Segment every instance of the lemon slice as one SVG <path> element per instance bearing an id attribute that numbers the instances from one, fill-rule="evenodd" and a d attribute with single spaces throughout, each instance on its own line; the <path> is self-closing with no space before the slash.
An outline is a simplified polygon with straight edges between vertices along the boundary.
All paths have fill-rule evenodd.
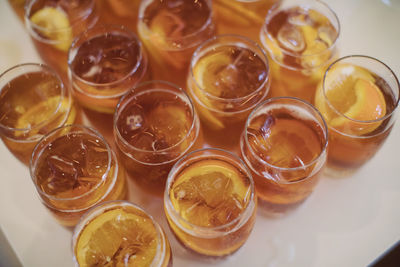
<path id="1" fill-rule="evenodd" d="M 32 23 L 38 26 L 38 31 L 46 37 L 53 41 L 57 41 L 54 45 L 56 48 L 62 51 L 67 52 L 72 42 L 73 36 L 71 26 L 67 14 L 62 10 L 57 8 L 51 7 L 44 7 L 32 15 L 30 19 Z"/>
<path id="2" fill-rule="evenodd" d="M 138 211 L 134 213 L 125 210 L 121 208 L 111 210 L 107 211 L 88 223 L 79 235 L 75 250 L 75 254 L 78 262 L 81 267 L 92 266 L 150 266 L 156 254 L 158 239 L 156 229 L 151 219 Z"/>
<path id="3" fill-rule="evenodd" d="M 180 212 L 182 217 L 194 224 L 207 227 L 211 226 L 223 225 L 236 218 L 241 211 L 245 209 L 250 197 L 250 185 L 248 180 L 240 171 L 230 164 L 221 160 L 209 159 L 194 163 L 180 174 L 174 183 L 170 195 L 173 206 Z"/>
<path id="4" fill-rule="evenodd" d="M 193 93 L 203 105 L 198 110 L 198 111 L 202 118 L 206 120 L 211 128 L 218 130 L 222 129 L 225 127 L 222 121 L 219 119 L 209 110 L 206 108 L 213 108 L 213 105 L 204 92 L 208 92 L 216 96 L 220 95 L 219 89 L 214 82 L 216 78 L 214 74 L 218 71 L 218 69 L 224 68 L 228 65 L 232 63 L 231 59 L 226 53 L 222 52 L 215 52 L 217 53 L 207 55 L 200 58 L 194 67 L 193 72 L 194 78 L 198 84 L 191 87 Z"/>
<path id="5" fill-rule="evenodd" d="M 340 115 L 335 112 L 327 105 L 323 91 L 322 84 L 317 89 L 315 100 L 315 104 L 324 116 L 328 124 L 338 130 L 353 134 L 362 135 L 371 132 L 377 128 L 381 122 L 367 123 L 359 123 L 349 120 L 348 118 L 356 120 L 369 121 L 381 118 L 386 115 L 386 103 L 383 95 L 380 89 L 375 84 L 375 77 L 366 69 L 355 65 L 345 64 L 340 64 L 330 69 L 325 79 L 325 94 L 330 103 L 339 113 L 344 114 L 347 118 Z"/>

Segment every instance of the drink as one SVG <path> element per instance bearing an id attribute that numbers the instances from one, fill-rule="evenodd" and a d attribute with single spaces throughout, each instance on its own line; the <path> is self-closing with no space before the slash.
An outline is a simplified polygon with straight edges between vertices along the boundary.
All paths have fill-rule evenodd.
<path id="1" fill-rule="evenodd" d="M 277 5 L 282 1 L 280 0 L 213 0 L 213 9 L 215 12 L 215 22 L 218 35 L 219 34 L 231 34 L 233 33 L 248 37 L 254 41 L 258 41 L 260 30 L 264 22 L 265 17 L 272 6 Z"/>
<path id="2" fill-rule="evenodd" d="M 258 106 L 249 117 L 241 139 L 241 147 L 242 157 L 252 171 L 260 204 L 269 213 L 283 213 L 295 207 L 304 201 L 312 192 L 318 181 L 323 166 L 326 160 L 326 150 L 328 142 L 327 127 L 322 117 L 316 109 L 311 105 L 298 99 L 282 97 L 284 98 L 271 98 Z"/>
<path id="3" fill-rule="evenodd" d="M 25 24 L 36 48 L 43 61 L 56 70 L 65 82 L 67 81 L 67 56 L 68 50 L 74 38 L 85 30 L 93 26 L 97 22 L 98 17 L 94 0 L 60 0 L 56 1 L 46 0 L 30 0 L 26 7 Z"/>
<path id="4" fill-rule="evenodd" d="M 176 163 L 169 174 L 164 197 L 164 207 L 168 222 L 177 239 L 186 247 L 197 253 L 208 256 L 223 256 L 231 254 L 241 247 L 247 239 L 253 227 L 256 213 L 257 201 L 255 194 L 252 176 L 242 161 L 234 155 L 226 151 L 217 149 L 201 149 L 188 154 Z"/>
<path id="5" fill-rule="evenodd" d="M 129 0 L 99 0 L 95 3 L 99 6 L 99 10 L 100 16 L 102 21 L 107 24 L 118 25 L 123 25 L 133 32 L 137 33 L 138 9 L 139 9 L 140 1 L 134 0 L 135 1 Z"/>
<path id="6" fill-rule="evenodd" d="M 191 69 L 188 78 L 188 92 L 193 100 L 200 117 L 206 143 L 215 147 L 220 147 L 232 151 L 237 149 L 240 135 L 243 129 L 245 121 L 252 109 L 266 97 L 269 89 L 269 70 L 268 61 L 264 52 L 258 45 L 247 38 L 233 35 L 226 35 L 212 38 L 200 46 L 193 55 L 191 62 Z"/>
<path id="7" fill-rule="evenodd" d="M 78 37 L 73 43 L 69 52 L 69 74 L 72 87 L 72 91 L 74 96 L 82 107 L 91 123 L 107 137 L 112 136 L 113 115 L 117 104 L 121 96 L 137 84 L 144 78 L 147 71 L 147 59 L 142 47 L 141 43 L 135 35 L 123 26 L 102 26 L 90 29 Z"/>
<path id="8" fill-rule="evenodd" d="M 152 217 L 139 207 L 131 203 L 124 201 L 111 201 L 96 206 L 83 216 L 81 220 L 74 230 L 73 239 L 73 254 L 75 266 L 137 266 L 172 267 L 172 257 L 169 243 L 167 237 L 161 228 Z"/>
<path id="9" fill-rule="evenodd" d="M 300 98 L 313 103 L 315 92 L 317 85 L 322 78 L 324 71 L 336 55 L 336 41 L 339 35 L 339 23 L 335 14 L 327 5 L 322 2 L 313 0 L 304 0 L 300 1 L 294 1 L 294 4 L 290 4 L 290 1 L 274 9 L 267 15 L 265 23 L 260 33 L 260 40 L 269 53 L 271 70 L 271 96 L 292 96 Z"/>
<path id="10" fill-rule="evenodd" d="M 201 144 L 202 139 L 198 138 L 200 129 L 199 122 L 191 102 L 187 95 L 179 88 L 167 82 L 154 81 L 144 83 L 134 88 L 120 99 L 114 119 L 114 132 L 115 142 L 120 154 L 123 163 L 130 177 L 141 187 L 146 191 L 160 196 L 164 190 L 167 177 L 171 168 L 176 161 L 190 150 Z"/>
<path id="11" fill-rule="evenodd" d="M 8 0 L 8 1 L 10 5 L 21 21 L 23 21 L 24 20 L 24 16 L 25 12 L 24 8 L 26 0 Z"/>
<path id="12" fill-rule="evenodd" d="M 326 72 L 323 80 L 319 86 L 315 98 L 315 104 L 326 120 L 330 130 L 329 137 L 328 169 L 332 175 L 345 175 L 356 170 L 375 155 L 390 133 L 394 122 L 395 113 L 399 98 L 399 83 L 394 73 L 383 63 L 373 58 L 364 56 L 348 56 L 338 60 L 331 65 Z"/>
<path id="13" fill-rule="evenodd" d="M 45 65 L 37 64 L 20 64 L 9 69 L 0 75 L 0 134 L 4 143 L 10 151 L 21 161 L 25 164 L 28 164 L 34 147 L 41 138 L 53 129 L 63 125 L 73 123 L 79 119 L 79 114 L 68 91 L 67 91 L 59 77 L 54 71 Z"/>
<path id="14" fill-rule="evenodd" d="M 67 226 L 74 226 L 85 212 L 96 204 L 108 200 L 124 199 L 127 194 L 124 171 L 119 164 L 115 155 L 108 144 L 98 132 L 84 126 L 74 125 L 69 125 L 56 129 L 48 134 L 37 144 L 32 155 L 30 169 L 32 179 L 43 203 L 61 224 Z"/>
<path id="15" fill-rule="evenodd" d="M 212 17 L 211 1 L 207 0 L 168 0 L 164 1 L 154 0 L 146 0 L 141 3 L 139 11 L 138 32 L 148 52 L 150 61 L 150 65 L 154 79 L 171 81 L 184 88 L 191 55 L 199 44 L 212 36 L 214 32 Z"/>

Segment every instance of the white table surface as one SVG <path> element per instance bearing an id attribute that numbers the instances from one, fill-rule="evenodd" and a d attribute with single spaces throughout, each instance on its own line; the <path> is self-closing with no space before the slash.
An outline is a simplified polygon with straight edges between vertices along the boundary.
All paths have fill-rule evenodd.
<path id="1" fill-rule="evenodd" d="M 307 201 L 295 211 L 283 217 L 274 219 L 258 214 L 255 227 L 248 241 L 236 254 L 223 260 L 210 262 L 190 255 L 179 246 L 167 228 L 166 231 L 171 242 L 174 256 L 174 266 L 182 267 L 191 266 L 269 266 L 273 267 L 308 266 L 364 266 L 371 262 L 400 239 L 400 160 L 399 156 L 400 144 L 400 121 L 398 121 L 384 146 L 370 162 L 352 177 L 337 179 L 323 177 L 315 191 Z M 70 246 L 71 232 L 57 224 L 40 202 L 36 193 L 27 168 L 15 159 L 1 142 L 0 147 L 0 226 L 23 266 L 48 266 L 69 267 L 73 266 Z M 363 54 L 375 57 L 388 64 L 396 74 L 400 76 L 400 0 L 327 0 L 328 4 L 336 11 L 341 23 L 340 55 Z M 22 24 L 13 13 L 6 0 L 0 0 L 0 72 L 19 63 L 40 61 Z M 131 199 L 146 208 L 166 228 L 165 220 L 162 214 L 161 201 L 131 191 Z M 0 260 L 0 266 L 8 266 L 5 258 Z"/>

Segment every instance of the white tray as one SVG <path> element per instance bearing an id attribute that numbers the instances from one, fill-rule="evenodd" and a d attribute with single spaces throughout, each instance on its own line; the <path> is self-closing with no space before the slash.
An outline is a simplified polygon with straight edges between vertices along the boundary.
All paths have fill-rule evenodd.
<path id="1" fill-rule="evenodd" d="M 174 256 L 174 266 L 180 267 L 193 266 L 272 266 L 308 266 L 364 266 L 371 262 L 392 245 L 400 239 L 400 162 L 399 158 L 400 144 L 400 121 L 398 121 L 384 146 L 372 160 L 353 177 L 342 179 L 323 178 L 310 198 L 294 212 L 282 218 L 272 219 L 258 215 L 254 230 L 246 244 L 234 255 L 223 260 L 212 263 L 189 255 L 178 245 L 168 229 L 166 229 L 171 242 Z M 27 168 L 17 161 L 0 143 L 0 227 L 23 266 L 48 266 L 69 267 L 73 266 L 70 246 L 71 232 L 58 225 L 41 203 L 36 193 Z M 340 55 L 361 54 L 376 57 L 389 65 L 396 74 L 400 75 L 400 0 L 328 0 L 328 4 L 337 12 L 341 25 Z M 0 72 L 19 63 L 40 61 L 24 28 L 12 11 L 6 0 L 0 0 Z M 165 220 L 161 212 L 161 202 L 140 194 L 132 194 L 132 199 L 142 205 L 159 220 L 165 229 Z M 0 266 L 11 266 L 3 256 L 0 260 Z M 4 254 L 5 244 L 0 244 L 0 255 Z"/>

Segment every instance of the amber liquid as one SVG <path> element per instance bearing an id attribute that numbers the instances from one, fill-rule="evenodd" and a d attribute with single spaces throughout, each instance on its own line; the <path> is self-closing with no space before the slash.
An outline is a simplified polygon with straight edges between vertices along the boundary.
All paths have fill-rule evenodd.
<path id="1" fill-rule="evenodd" d="M 123 25 L 133 32 L 137 33 L 138 8 L 139 10 L 140 0 L 96 0 L 96 4 L 98 5 L 100 19 L 103 23 L 111 25 Z"/>
<path id="2" fill-rule="evenodd" d="M 270 110 L 264 114 L 260 114 L 252 119 L 248 127 L 246 137 L 242 136 L 241 144 L 242 148 L 242 155 L 252 172 L 256 187 L 260 206 L 263 206 L 265 211 L 275 213 L 285 212 L 295 207 L 304 201 L 312 192 L 319 178 L 326 156 L 324 151 L 326 140 L 324 135 L 324 131 L 316 121 L 291 115 L 299 111 L 295 109 L 291 111 L 286 108 L 280 108 L 276 110 Z M 243 139 L 247 137 L 248 143 L 248 147 Z"/>
<path id="3" fill-rule="evenodd" d="M 111 32 L 103 35 L 96 36 L 86 41 L 76 48 L 76 54 L 70 63 L 70 68 L 73 73 L 71 77 L 73 93 L 79 104 L 82 106 L 86 116 L 92 125 L 102 133 L 108 140 L 112 140 L 113 116 L 116 106 L 121 96 L 145 78 L 147 66 L 147 60 L 141 49 L 140 43 L 135 39 L 122 33 Z"/>
<path id="4" fill-rule="evenodd" d="M 253 107 L 266 98 L 268 90 L 268 67 L 259 55 L 244 47 L 231 45 L 223 45 L 212 47 L 207 51 L 200 55 L 194 63 L 193 76 L 188 79 L 188 90 L 191 97 L 199 114 L 203 129 L 205 142 L 212 147 L 217 147 L 233 151 L 237 151 L 239 147 L 239 143 L 240 135 L 243 130 L 245 122 Z"/>
<path id="5" fill-rule="evenodd" d="M 258 0 L 254 1 L 226 0 L 213 0 L 213 9 L 215 13 L 215 21 L 217 32 L 217 34 L 236 34 L 250 38 L 254 41 L 258 42 L 261 28 L 265 21 L 265 17 L 272 6 L 279 4 L 280 0 Z"/>
<path id="6" fill-rule="evenodd" d="M 142 188 L 149 193 L 161 196 L 164 190 L 167 177 L 170 170 L 175 163 L 184 153 L 201 147 L 202 143 L 201 138 L 199 138 L 199 125 L 193 122 L 194 118 L 192 111 L 187 102 L 177 95 L 167 91 L 154 89 L 148 92 L 143 93 L 137 96 L 124 106 L 117 119 L 116 126 L 119 134 L 115 133 L 115 138 L 121 159 L 130 177 Z"/>
<path id="7" fill-rule="evenodd" d="M 223 256 L 231 254 L 241 247 L 247 239 L 253 227 L 255 218 L 256 205 L 251 198 L 251 190 L 249 177 L 241 170 L 227 161 L 220 159 L 214 159 L 211 157 L 195 160 L 188 164 L 176 175 L 169 189 L 169 195 L 173 208 L 183 219 L 171 219 L 175 215 L 170 215 L 167 208 L 166 211 L 168 222 L 178 240 L 186 247 L 193 251 L 202 255 L 213 256 Z M 252 209 L 250 216 L 241 226 L 238 226 L 238 218 L 244 215 L 246 209 Z M 201 227 L 203 233 L 207 233 L 207 227 L 209 236 L 206 238 L 196 234 L 196 227 Z M 214 227 L 221 227 L 219 236 L 212 232 Z M 187 226 L 187 221 L 192 226 Z"/>
<path id="8" fill-rule="evenodd" d="M 32 24 L 31 21 L 32 17 L 38 12 L 47 7 L 52 7 L 60 9 L 67 15 L 70 27 L 70 29 L 64 29 L 55 34 L 51 37 L 47 36 L 37 28 L 31 27 L 29 29 L 31 37 L 36 49 L 43 61 L 57 71 L 63 80 L 64 84 L 68 84 L 68 79 L 67 75 L 68 69 L 68 50 L 74 38 L 89 28 L 94 26 L 98 19 L 97 10 L 93 0 L 82 0 L 64 1 L 56 2 L 47 0 L 47 2 L 41 6 L 34 4 L 30 10 L 29 15 L 29 21 L 27 25 Z M 59 36 L 63 36 L 65 39 L 57 40 Z M 69 35 L 69 37 L 64 37 Z"/>
<path id="9" fill-rule="evenodd" d="M 299 7 L 294 7 L 289 9 L 280 11 L 271 18 L 263 28 L 260 34 L 260 39 L 270 56 L 271 79 L 271 97 L 284 96 L 291 96 L 300 98 L 313 103 L 317 85 L 322 78 L 325 70 L 332 61 L 335 56 L 334 44 L 338 34 L 337 30 L 328 18 L 322 14 L 312 9 L 306 10 Z"/>
<path id="10" fill-rule="evenodd" d="M 34 163 L 33 178 L 43 202 L 61 224 L 67 226 L 74 226 L 85 212 L 95 204 L 104 201 L 111 200 L 124 199 L 127 195 L 124 172 L 118 164 L 114 154 L 109 154 L 106 145 L 96 136 L 85 133 L 77 133 L 71 132 L 59 137 L 43 148 Z"/>
<path id="11" fill-rule="evenodd" d="M 152 218 L 140 210 L 134 207 L 125 205 L 126 206 L 109 207 L 102 213 L 87 222 L 77 238 L 76 244 L 74 248 L 75 257 L 78 263 L 82 266 L 154 266 L 167 267 L 172 266 L 172 257 L 169 243 L 165 235 L 160 228 L 157 229 Z M 157 255 L 161 251 L 166 251 L 163 260 L 156 259 Z M 90 236 L 89 243 L 86 239 Z M 82 237 L 86 241 L 81 242 Z M 103 224 L 99 223 L 103 220 Z"/>
<path id="12" fill-rule="evenodd" d="M 52 74 L 44 72 L 32 72 L 17 77 L 9 82 L 6 86 L 1 89 L 0 100 L 0 124 L 10 129 L 5 128 L 1 129 L 1 138 L 7 147 L 19 160 L 28 165 L 34 147 L 41 138 L 53 129 L 66 124 L 71 124 L 79 120 L 79 115 L 77 110 L 68 94 L 61 96 L 61 85 L 59 80 Z"/>
<path id="13" fill-rule="evenodd" d="M 145 7 L 143 14 L 139 14 L 138 32 L 147 50 L 153 79 L 158 80 L 164 80 L 172 82 L 185 89 L 190 59 L 197 46 L 204 41 L 210 38 L 214 32 L 214 27 L 211 21 L 211 7 L 209 7 L 206 0 L 189 0 L 181 1 L 171 0 L 161 1 L 155 0 Z"/>

